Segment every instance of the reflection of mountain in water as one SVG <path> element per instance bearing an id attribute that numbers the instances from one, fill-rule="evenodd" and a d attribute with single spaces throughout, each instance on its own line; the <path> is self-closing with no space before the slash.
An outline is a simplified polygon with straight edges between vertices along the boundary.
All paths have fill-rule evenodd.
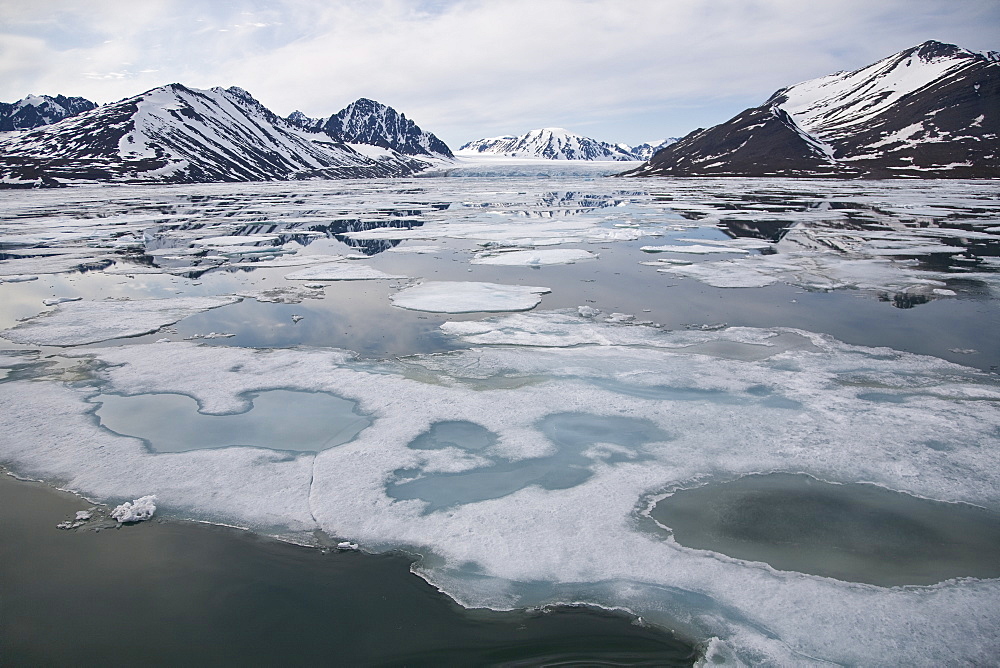
<path id="1" fill-rule="evenodd" d="M 778 242 L 784 237 L 794 224 L 788 221 L 775 220 L 749 221 L 721 219 L 720 227 L 734 238 L 751 238 L 764 240 L 772 242 Z"/>
<path id="2" fill-rule="evenodd" d="M 627 203 L 633 198 L 647 196 L 644 192 L 629 192 L 623 191 L 610 194 L 597 194 L 572 191 L 550 191 L 539 195 L 535 200 L 530 202 L 518 201 L 501 201 L 470 203 L 461 203 L 462 207 L 492 211 L 499 210 L 522 217 L 539 218 L 569 217 L 607 208 L 621 206 Z"/>

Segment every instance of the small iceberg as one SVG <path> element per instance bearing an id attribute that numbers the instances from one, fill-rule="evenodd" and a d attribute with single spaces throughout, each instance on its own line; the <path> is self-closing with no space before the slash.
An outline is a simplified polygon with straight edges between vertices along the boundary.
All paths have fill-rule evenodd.
<path id="1" fill-rule="evenodd" d="M 110 514 L 112 518 L 123 524 L 140 522 L 150 519 L 156 511 L 156 505 L 157 497 L 154 495 L 147 495 L 134 500 L 130 502 L 126 502 L 116 507 Z"/>

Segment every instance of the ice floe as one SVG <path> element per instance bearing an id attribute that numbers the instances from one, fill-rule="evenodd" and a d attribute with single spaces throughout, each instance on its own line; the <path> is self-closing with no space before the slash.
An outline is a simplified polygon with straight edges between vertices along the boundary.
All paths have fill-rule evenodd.
<path id="1" fill-rule="evenodd" d="M 729 247 L 718 245 L 691 244 L 689 245 L 672 245 L 650 246 L 643 246 L 640 250 L 649 253 L 659 253 L 664 252 L 694 254 L 737 253 L 748 253 L 749 251 L 745 249 L 737 247 Z"/>
<path id="2" fill-rule="evenodd" d="M 441 313 L 458 313 L 523 311 L 532 309 L 540 303 L 542 295 L 552 291 L 545 287 L 500 284 L 480 282 L 430 281 L 407 288 L 389 297 L 393 305 L 411 310 Z"/>
<path id="3" fill-rule="evenodd" d="M 82 300 L 82 297 L 64 297 L 60 298 L 55 298 L 45 299 L 41 302 L 47 306 L 54 306 L 63 303 L 78 301 Z"/>
<path id="4" fill-rule="evenodd" d="M 153 332 L 164 326 L 174 323 L 190 315 L 238 302 L 240 298 L 231 296 L 185 297 L 161 299 L 131 300 L 79 301 L 60 304 L 52 311 L 39 315 L 0 333 L 5 338 L 13 342 L 41 345 L 68 346 L 80 345 L 124 337 L 136 336 Z"/>
<path id="5" fill-rule="evenodd" d="M 493 252 L 479 253 L 471 260 L 472 264 L 514 266 L 537 266 L 559 264 L 571 264 L 581 261 L 597 259 L 597 254 L 582 249 L 547 249 L 545 250 L 515 250 L 497 253 Z"/>
<path id="6" fill-rule="evenodd" d="M 389 274 L 369 266 L 355 263 L 338 262 L 321 264 L 294 272 L 284 277 L 289 280 L 332 281 L 373 280 L 386 280 L 407 278 L 406 276 Z"/>
<path id="7" fill-rule="evenodd" d="M 395 253 L 432 254 L 436 254 L 442 251 L 442 247 L 433 245 L 401 245 L 387 249 L 386 252 Z"/>
<path id="8" fill-rule="evenodd" d="M 945 289 L 947 274 L 921 270 L 908 264 L 872 258 L 844 258 L 822 253 L 800 252 L 750 256 L 738 259 L 669 266 L 658 269 L 664 273 L 695 278 L 711 286 L 728 288 L 745 287 L 761 287 L 781 282 L 817 290 L 852 288 L 875 290 L 896 293 L 916 290 L 930 292 L 937 288 Z"/>

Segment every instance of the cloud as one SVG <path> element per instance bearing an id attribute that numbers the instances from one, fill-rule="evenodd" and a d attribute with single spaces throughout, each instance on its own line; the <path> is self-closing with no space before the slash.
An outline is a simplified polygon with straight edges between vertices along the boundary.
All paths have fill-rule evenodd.
<path id="1" fill-rule="evenodd" d="M 281 115 L 298 108 L 315 117 L 332 113 L 361 95 L 393 105 L 452 143 L 487 135 L 522 131 L 542 125 L 583 126 L 616 141 L 637 141 L 646 135 L 678 134 L 691 129 L 699 113 L 716 122 L 749 104 L 758 103 L 779 87 L 838 70 L 855 68 L 930 38 L 952 41 L 973 49 L 993 48 L 1000 8 L 994 0 L 831 0 L 820 4 L 788 0 L 525 0 L 486 1 L 300 0 L 207 3 L 185 0 L 74 3 L 0 0 L 5 25 L 0 36 L 0 99 L 16 99 L 29 92 L 80 94 L 105 102 L 175 80 L 196 87 L 239 84 Z"/>

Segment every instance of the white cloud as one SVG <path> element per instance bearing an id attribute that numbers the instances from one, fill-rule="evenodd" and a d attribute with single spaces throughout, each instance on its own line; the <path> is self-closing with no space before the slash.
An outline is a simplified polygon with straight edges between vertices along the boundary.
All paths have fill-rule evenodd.
<path id="1" fill-rule="evenodd" d="M 116 100 L 174 80 L 196 87 L 239 84 L 281 115 L 298 108 L 315 117 L 331 113 L 362 95 L 391 104 L 453 144 L 481 136 L 519 132 L 542 125 L 569 126 L 607 140 L 634 142 L 657 135 L 676 134 L 721 120 L 749 104 L 758 103 L 781 86 L 837 70 L 854 68 L 930 38 L 952 41 L 971 49 L 993 48 L 1000 9 L 995 0 L 832 0 L 823 3 L 777 0 L 532 0 L 425 2 L 398 0 L 301 0 L 206 3 L 185 0 L 77 2 L 0 0 L 5 27 L 0 29 L 0 99 L 14 100 L 29 92 L 79 94 L 100 101 Z"/>

